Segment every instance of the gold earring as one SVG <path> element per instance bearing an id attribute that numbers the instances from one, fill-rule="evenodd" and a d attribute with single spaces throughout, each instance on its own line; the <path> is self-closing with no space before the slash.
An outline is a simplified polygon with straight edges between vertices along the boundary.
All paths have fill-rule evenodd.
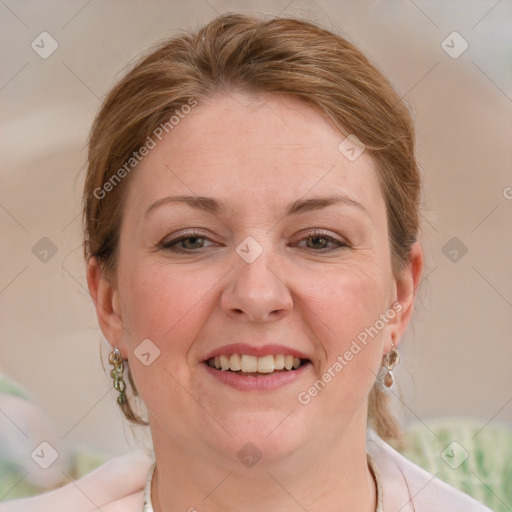
<path id="1" fill-rule="evenodd" d="M 393 386 L 394 382 L 394 376 L 392 370 L 394 367 L 400 363 L 400 358 L 399 354 L 392 341 L 391 342 L 392 348 L 383 358 L 382 362 L 382 366 L 387 369 L 387 373 L 384 375 L 382 380 L 385 387 L 389 389 Z"/>
<path id="2" fill-rule="evenodd" d="M 126 397 L 125 392 L 126 386 L 125 382 L 123 378 L 124 368 L 124 363 L 121 355 L 117 347 L 109 354 L 109 362 L 113 367 L 110 374 L 114 382 L 113 386 L 115 390 L 119 392 L 119 395 L 116 402 L 120 405 L 124 404 L 126 401 Z"/>

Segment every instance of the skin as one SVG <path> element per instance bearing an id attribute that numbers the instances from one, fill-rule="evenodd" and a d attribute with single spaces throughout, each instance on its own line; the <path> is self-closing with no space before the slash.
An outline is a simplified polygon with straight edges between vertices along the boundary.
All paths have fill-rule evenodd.
<path id="1" fill-rule="evenodd" d="M 423 252 L 418 242 L 412 246 L 410 264 L 397 280 L 392 274 L 385 204 L 369 151 L 351 163 L 337 148 L 344 137 L 324 117 L 297 99 L 278 96 L 255 97 L 237 92 L 217 97 L 194 108 L 138 166 L 130 184 L 122 223 L 116 288 L 103 276 L 94 258 L 88 263 L 88 282 L 104 336 L 127 359 L 149 414 L 157 462 L 152 491 L 155 510 L 196 510 L 297 511 L 375 511 L 375 488 L 366 460 L 367 397 L 384 355 L 399 342 L 411 319 L 416 289 L 423 269 Z M 240 342 L 256 345 L 275 342 L 304 352 L 313 363 L 293 382 L 273 391 L 240 391 L 220 383 L 205 370 L 203 360 L 207 353 L 225 344 Z M 403 309 L 305 406 L 296 398 L 323 374 L 365 328 L 370 326 L 398 300 Z M 227 210 L 213 214 L 170 201 L 144 213 L 153 202 L 170 195 L 208 196 L 228 204 Z M 285 207 L 294 201 L 335 195 L 348 197 L 365 208 L 337 204 L 285 217 Z M 150 338 L 161 354 L 147 367 L 133 353 L 142 340 Z M 264 250 L 251 264 L 243 260 L 235 250 L 250 235 Z M 187 228 L 197 228 L 200 237 L 177 245 L 189 253 L 161 249 L 160 242 L 175 239 Z M 263 454 L 251 469 L 242 464 L 236 454 L 250 441 Z M 348 247 L 314 237 L 312 230 L 319 229 Z"/>

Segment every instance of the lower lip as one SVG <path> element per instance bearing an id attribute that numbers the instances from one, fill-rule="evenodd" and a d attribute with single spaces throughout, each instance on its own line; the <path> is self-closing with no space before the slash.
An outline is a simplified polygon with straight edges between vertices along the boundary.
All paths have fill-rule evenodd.
<path id="1" fill-rule="evenodd" d="M 242 391 L 268 391 L 278 389 L 295 381 L 300 378 L 312 363 L 306 363 L 296 370 L 275 373 L 259 376 L 245 376 L 228 371 L 217 370 L 204 363 L 203 365 L 207 372 L 220 382 L 235 389 Z"/>

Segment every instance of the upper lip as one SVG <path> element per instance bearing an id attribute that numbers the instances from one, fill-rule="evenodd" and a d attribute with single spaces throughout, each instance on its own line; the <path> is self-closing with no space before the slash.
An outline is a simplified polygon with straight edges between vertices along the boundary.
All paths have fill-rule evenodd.
<path id="1" fill-rule="evenodd" d="M 243 343 L 235 343 L 222 346 L 215 349 L 210 352 L 204 357 L 203 361 L 207 361 L 214 357 L 223 355 L 240 354 L 245 354 L 260 357 L 268 355 L 291 355 L 300 359 L 310 359 L 307 355 L 296 349 L 282 345 L 276 344 L 268 344 L 255 346 Z"/>

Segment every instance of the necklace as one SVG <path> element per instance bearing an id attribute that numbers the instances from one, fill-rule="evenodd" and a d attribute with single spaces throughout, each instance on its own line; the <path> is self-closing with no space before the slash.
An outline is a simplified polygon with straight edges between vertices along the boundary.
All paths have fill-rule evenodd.
<path id="1" fill-rule="evenodd" d="M 154 473 L 156 464 L 155 462 L 151 467 L 148 473 L 146 480 L 144 492 L 144 501 L 143 512 L 154 512 L 153 509 L 151 497 L 151 486 Z"/>
<path id="2" fill-rule="evenodd" d="M 376 486 L 377 504 L 375 512 L 383 512 L 382 499 L 382 489 L 380 476 L 380 472 L 369 455 L 367 455 L 368 464 Z M 143 512 L 154 512 L 151 497 L 151 486 L 156 464 L 153 464 L 148 473 L 146 480 L 144 492 L 144 501 Z"/>

